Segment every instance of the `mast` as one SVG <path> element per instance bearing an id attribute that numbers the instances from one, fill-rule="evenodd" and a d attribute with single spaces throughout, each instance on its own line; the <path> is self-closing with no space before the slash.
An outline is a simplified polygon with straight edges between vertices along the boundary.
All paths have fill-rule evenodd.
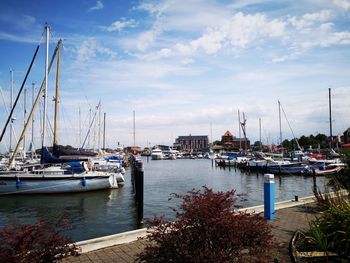
<path id="1" fill-rule="evenodd" d="M 278 99 L 279 113 L 279 125 L 280 139 L 280 144 L 282 147 L 282 135 L 281 120 L 281 105 L 279 100 Z"/>
<path id="2" fill-rule="evenodd" d="M 262 147 L 261 134 L 261 118 L 259 118 L 259 136 L 260 148 L 262 151 Z"/>
<path id="3" fill-rule="evenodd" d="M 10 109 L 12 112 L 13 108 L 13 71 L 10 67 Z M 12 117 L 11 118 L 10 123 L 10 127 L 9 150 L 9 154 L 11 154 L 12 148 L 12 143 L 13 125 L 13 121 L 16 119 Z"/>
<path id="4" fill-rule="evenodd" d="M 329 115 L 330 131 L 330 149 L 332 149 L 332 138 L 333 140 L 332 133 L 332 119 L 331 104 L 331 88 L 329 88 Z"/>
<path id="5" fill-rule="evenodd" d="M 32 121 L 32 125 L 31 142 L 31 148 L 32 152 L 31 154 L 32 160 L 35 152 L 34 145 L 34 124 L 35 122 L 34 115 L 33 113 Z M 35 83 L 32 83 L 32 107 L 34 107 L 34 99 L 35 87 Z"/>
<path id="6" fill-rule="evenodd" d="M 134 148 L 136 146 L 136 142 L 134 141 L 136 141 L 135 136 L 136 138 L 135 131 L 135 109 L 133 112 L 133 142 Z"/>
<path id="7" fill-rule="evenodd" d="M 25 87 L 24 92 L 24 111 L 23 116 L 24 126 L 22 127 L 25 127 L 26 123 L 26 113 L 27 115 L 26 102 L 27 90 Z M 23 153 L 25 159 L 26 153 L 26 141 L 24 136 L 23 141 Z"/>
<path id="8" fill-rule="evenodd" d="M 79 106 L 79 145 L 81 145 L 81 111 Z"/>
<path id="9" fill-rule="evenodd" d="M 20 136 L 13 154 L 10 160 L 9 165 L 10 168 L 14 166 L 13 165 L 14 158 L 18 150 L 19 146 L 23 139 L 25 133 L 29 125 L 29 123 L 32 117 L 33 117 L 34 111 L 39 102 L 39 101 L 41 98 L 44 90 L 45 78 L 44 78 L 37 95 L 32 108 L 30 112 L 25 126 Z M 56 50 L 55 48 L 54 53 L 52 56 L 48 69 L 48 71 L 50 71 L 52 64 L 57 52 L 58 47 L 56 45 Z M 35 56 L 34 56 L 31 64 L 33 63 Z M 39 47 L 38 45 L 36 52 L 36 54 Z"/>
<path id="10" fill-rule="evenodd" d="M 243 117 L 242 130 L 244 134 L 245 144 L 245 150 L 247 150 L 247 144 L 246 129 L 246 121 L 245 114 L 243 111 Z"/>
<path id="11" fill-rule="evenodd" d="M 92 110 L 90 106 L 89 113 L 89 123 L 91 128 L 92 122 L 91 124 L 92 118 Z M 91 138 L 90 131 L 89 129 L 88 139 L 87 148 L 90 149 L 90 144 Z"/>
<path id="12" fill-rule="evenodd" d="M 101 147 L 101 105 L 99 108 L 99 116 L 98 131 L 98 148 L 100 151 Z"/>
<path id="13" fill-rule="evenodd" d="M 44 148 L 45 144 L 45 140 L 46 122 L 47 102 L 48 96 L 48 63 L 49 45 L 49 35 L 50 29 L 48 25 L 46 23 L 45 27 L 46 35 L 46 47 L 45 66 L 45 79 L 44 98 L 43 120 L 42 127 L 42 149 Z"/>
<path id="14" fill-rule="evenodd" d="M 96 106 L 94 114 L 91 120 L 91 107 L 90 110 L 90 119 L 89 128 L 82 145 L 81 148 L 84 148 L 85 144 L 85 143 L 89 143 L 89 141 L 91 130 L 94 123 L 95 125 L 95 120 L 97 113 L 98 110 L 100 106 L 101 102 L 101 101 L 98 102 L 100 103 Z"/>
<path id="15" fill-rule="evenodd" d="M 56 76 L 56 80 L 55 99 L 55 103 L 54 122 L 54 127 L 53 142 L 54 147 L 57 143 L 57 137 L 58 111 L 59 93 L 59 84 L 60 66 L 60 45 L 57 51 L 57 59 Z"/>
<path id="16" fill-rule="evenodd" d="M 105 140 L 106 126 L 106 112 L 104 112 L 104 115 L 103 126 L 104 124 L 103 129 L 103 149 L 107 148 L 105 146 Z"/>
<path id="17" fill-rule="evenodd" d="M 242 148 L 241 141 L 241 127 L 240 116 L 240 112 L 238 108 L 238 118 L 239 126 L 238 124 L 239 132 L 239 148 L 241 149 Z"/>

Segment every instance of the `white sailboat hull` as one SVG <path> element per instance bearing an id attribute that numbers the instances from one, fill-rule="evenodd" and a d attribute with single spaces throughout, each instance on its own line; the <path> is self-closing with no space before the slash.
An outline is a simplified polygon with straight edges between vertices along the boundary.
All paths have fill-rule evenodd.
<path id="1" fill-rule="evenodd" d="M 91 175 L 85 173 L 77 175 L 76 174 L 70 175 L 40 175 L 22 174 L 4 175 L 0 175 L 0 195 L 7 194 L 43 194 L 66 193 L 82 192 L 114 188 L 118 188 L 118 181 L 121 175 L 117 174 Z"/>

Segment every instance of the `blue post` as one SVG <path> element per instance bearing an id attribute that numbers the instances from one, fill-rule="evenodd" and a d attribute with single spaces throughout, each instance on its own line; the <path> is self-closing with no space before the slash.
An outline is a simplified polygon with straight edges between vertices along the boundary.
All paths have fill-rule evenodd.
<path id="1" fill-rule="evenodd" d="M 267 220 L 274 220 L 274 175 L 272 174 L 265 174 L 264 177 L 264 219 Z"/>

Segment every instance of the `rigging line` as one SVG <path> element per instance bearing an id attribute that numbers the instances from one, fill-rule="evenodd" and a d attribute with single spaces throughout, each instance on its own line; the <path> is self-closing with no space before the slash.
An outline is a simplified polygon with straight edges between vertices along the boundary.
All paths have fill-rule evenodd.
<path id="1" fill-rule="evenodd" d="M 0 137 L 0 143 L 2 140 L 4 135 L 11 118 L 12 118 L 13 113 L 15 108 L 17 104 L 21 93 L 23 89 L 26 82 L 28 76 L 30 72 L 33 65 L 35 59 L 37 55 L 40 45 L 39 43 L 37 46 L 33 57 L 28 70 L 23 81 L 20 89 L 18 93 L 15 101 L 12 107 L 11 111 L 4 127 L 2 133 Z"/>
<path id="2" fill-rule="evenodd" d="M 9 111 L 5 102 L 5 100 L 3 94 L 2 88 L 0 86 L 0 92 L 4 105 L 5 109 L 7 114 L 9 114 Z M 17 141 L 18 138 L 15 130 L 13 130 L 13 133 L 15 141 Z M 6 142 L 4 140 L 5 147 L 8 148 L 7 146 L 8 146 Z"/>
<path id="3" fill-rule="evenodd" d="M 291 126 L 284 110 L 283 106 L 280 104 L 282 111 L 286 119 L 288 125 L 292 133 L 293 137 L 296 142 L 299 149 L 301 149 L 301 148 L 297 139 L 295 136 L 295 135 L 292 128 L 291 127 Z"/>
<path id="4" fill-rule="evenodd" d="M 72 121 L 70 117 L 69 118 L 69 114 L 67 114 L 65 107 L 60 97 L 59 98 L 60 107 L 61 111 L 63 120 L 64 118 L 64 123 L 66 123 L 65 119 L 66 120 L 69 122 L 69 127 L 70 125 L 71 129 L 74 129 L 75 126 L 74 126 Z"/>
<path id="5" fill-rule="evenodd" d="M 73 130 L 72 124 L 69 119 L 66 115 L 67 115 L 65 109 L 62 104 L 61 100 L 59 100 L 61 105 L 60 108 L 61 109 L 60 114 L 60 119 L 62 119 L 61 123 L 62 123 L 66 124 L 67 122 L 66 120 L 67 118 L 69 123 L 70 121 L 71 130 Z M 64 125 L 62 129 L 64 130 L 64 134 L 67 136 L 69 136 L 69 132 L 67 126 L 68 125 Z M 62 140 L 60 141 L 62 142 Z M 62 143 L 60 144 L 62 145 Z M 67 142 L 66 144 L 68 144 Z M 62 125 L 61 126 L 62 128 Z"/>
<path id="6" fill-rule="evenodd" d="M 80 147 L 83 148 L 84 148 L 84 146 L 88 137 L 90 133 L 91 128 L 94 122 L 95 118 L 97 114 L 97 111 L 100 106 L 101 102 L 99 102 L 98 106 L 97 106 L 92 120 L 89 127 L 87 134 L 85 138 L 82 146 Z"/>
<path id="7" fill-rule="evenodd" d="M 46 78 L 44 78 L 44 79 L 39 90 L 34 103 L 27 119 L 27 121 L 20 137 L 17 144 L 13 155 L 11 158 L 9 165 L 11 167 L 13 163 L 15 155 L 18 150 L 19 145 L 21 142 L 25 133 L 27 128 L 28 128 L 30 121 L 33 115 L 34 110 L 38 103 L 40 99 L 42 93 L 44 89 L 45 81 L 46 83 Z M 49 62 L 48 73 L 49 73 L 54 59 L 56 55 L 58 49 L 61 43 L 61 39 L 57 44 L 56 48 L 52 56 L 50 63 Z"/>

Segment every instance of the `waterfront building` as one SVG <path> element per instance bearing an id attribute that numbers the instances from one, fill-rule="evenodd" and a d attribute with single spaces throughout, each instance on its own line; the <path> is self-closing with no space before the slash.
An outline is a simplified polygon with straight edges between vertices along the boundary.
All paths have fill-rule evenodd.
<path id="1" fill-rule="evenodd" d="M 180 136 L 175 140 L 174 147 L 178 148 L 181 151 L 191 153 L 195 153 L 208 151 L 209 146 L 208 143 L 209 140 L 207 135 L 191 135 L 191 134 L 187 136 Z"/>
<path id="2" fill-rule="evenodd" d="M 222 137 L 221 140 L 222 145 L 228 147 L 233 147 L 238 149 L 240 148 L 245 149 L 245 150 L 250 148 L 250 142 L 248 138 L 247 139 L 243 138 L 238 138 L 234 136 L 233 135 L 230 131 L 227 130 Z"/>

